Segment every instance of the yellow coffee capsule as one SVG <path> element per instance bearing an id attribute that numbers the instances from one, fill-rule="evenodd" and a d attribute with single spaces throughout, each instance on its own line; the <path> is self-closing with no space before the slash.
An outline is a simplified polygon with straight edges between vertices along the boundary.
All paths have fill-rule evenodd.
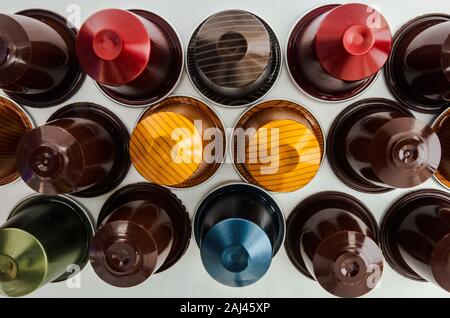
<path id="1" fill-rule="evenodd" d="M 178 96 L 167 98 L 156 105 L 146 110 L 133 131 L 130 142 L 130 154 L 133 165 L 142 176 L 153 183 L 178 188 L 184 188 L 197 185 L 205 181 L 213 175 L 218 169 L 223 160 L 223 155 L 225 148 L 225 130 L 217 115 L 203 102 L 189 97 Z M 212 134 L 219 138 L 210 138 Z M 213 148 L 212 152 L 208 151 Z"/>
<path id="2" fill-rule="evenodd" d="M 244 179 L 267 190 L 275 192 L 290 192 L 302 188 L 312 180 L 317 173 L 324 156 L 324 134 L 318 122 L 308 110 L 302 106 L 292 102 L 283 100 L 270 100 L 254 106 L 242 116 L 235 128 L 233 136 L 233 160 L 238 171 Z"/>

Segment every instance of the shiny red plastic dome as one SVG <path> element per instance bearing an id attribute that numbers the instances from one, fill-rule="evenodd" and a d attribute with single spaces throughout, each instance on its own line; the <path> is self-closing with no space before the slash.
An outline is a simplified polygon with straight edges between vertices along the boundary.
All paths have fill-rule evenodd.
<path id="1" fill-rule="evenodd" d="M 108 85 L 123 85 L 137 78 L 145 69 L 150 59 L 151 44 L 150 37 L 144 24 L 139 16 L 129 11 L 117 9 L 106 9 L 98 12 L 89 17 L 82 26 L 79 32 L 77 40 L 77 52 L 80 63 L 85 72 L 96 81 Z"/>
<path id="2" fill-rule="evenodd" d="M 323 19 L 319 27 L 315 37 L 315 41 L 316 55 L 322 66 L 328 73 L 337 78 L 347 81 L 356 81 L 364 79 L 379 71 L 383 66 L 387 60 L 391 48 L 392 36 L 387 22 L 381 14 L 373 8 L 368 5 L 356 4 L 347 4 L 339 6 L 329 12 Z"/>

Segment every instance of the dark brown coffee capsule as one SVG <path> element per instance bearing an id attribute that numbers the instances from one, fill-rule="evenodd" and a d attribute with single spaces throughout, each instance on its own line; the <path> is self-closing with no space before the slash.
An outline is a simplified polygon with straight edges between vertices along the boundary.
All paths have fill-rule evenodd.
<path id="1" fill-rule="evenodd" d="M 184 207 L 177 197 L 164 187 L 148 183 L 139 183 L 124 187 L 113 194 L 104 205 L 100 213 L 97 225 L 98 229 L 91 243 L 90 250 L 90 258 L 91 264 L 99 277 L 106 282 L 117 287 L 132 287 L 145 281 L 150 275 L 164 271 L 174 265 L 184 254 L 189 244 L 191 231 L 189 217 Z"/>
<path id="2" fill-rule="evenodd" d="M 378 245 L 378 229 L 376 221 L 367 207 L 352 196 L 338 192 L 322 192 L 309 197 L 303 201 L 292 211 L 287 221 L 287 232 L 285 247 L 290 260 L 299 271 L 306 276 L 317 281 L 325 290 L 339 297 L 357 297 L 362 296 L 375 288 L 381 276 L 383 269 L 383 258 L 381 250 Z"/>
<path id="3" fill-rule="evenodd" d="M 303 106 L 293 102 L 284 100 L 269 100 L 258 104 L 252 107 L 241 116 L 234 130 L 232 148 L 233 162 L 240 175 L 247 181 L 272 192 L 289 192 L 297 190 L 307 185 L 316 175 L 321 165 L 325 152 L 324 132 L 318 121 L 311 112 Z"/>
<path id="4" fill-rule="evenodd" d="M 228 10 L 214 14 L 205 20 L 194 32 L 188 45 L 187 60 L 188 73 L 194 85 L 205 97 L 218 104 L 225 106 L 242 106 L 252 104 L 264 96 L 273 86 L 281 70 L 282 59 L 280 47 L 276 36 L 268 24 L 254 14 L 240 10 Z"/>
<path id="5" fill-rule="evenodd" d="M 0 96 L 0 186 L 10 183 L 20 177 L 16 164 L 16 152 L 19 142 L 26 133 L 33 129 L 33 122 L 27 113 L 19 105 L 8 98 Z"/>
<path id="6" fill-rule="evenodd" d="M 442 151 L 442 155 L 440 163 L 438 168 L 435 173 L 435 177 L 442 185 L 448 189 L 450 189 L 450 108 L 445 111 L 437 118 L 432 127 L 436 132 L 439 138 L 441 145 Z"/>
<path id="7" fill-rule="evenodd" d="M 194 221 L 194 233 L 196 241 L 201 251 L 202 262 L 209 275 L 217 281 L 225 285 L 233 287 L 243 287 L 254 283 L 266 273 L 270 266 L 272 259 L 279 249 L 284 239 L 285 227 L 284 217 L 280 208 L 276 202 L 267 192 L 260 188 L 252 185 L 240 183 L 235 183 L 220 187 L 208 194 L 200 204 L 195 214 Z"/>
<path id="8" fill-rule="evenodd" d="M 93 234 L 93 227 L 85 210 L 76 202 L 66 196 L 50 196 L 34 195 L 22 201 L 14 208 L 7 221 L 0 229 L 0 294 L 16 297 L 28 294 L 50 282 L 59 282 L 73 276 L 73 272 L 79 272 L 86 264 L 88 260 L 88 247 Z"/>
<path id="9" fill-rule="evenodd" d="M 294 27 L 288 39 L 286 52 L 288 67 L 291 76 L 298 87 L 311 96 L 325 101 L 336 102 L 347 100 L 360 94 L 372 84 L 386 61 L 390 52 L 392 38 L 388 23 L 378 11 L 368 5 L 356 3 L 337 5 L 325 5 L 313 10 L 300 19 Z"/>
<path id="10" fill-rule="evenodd" d="M 351 105 L 341 112 L 332 125 L 327 141 L 328 155 L 332 169 L 342 182 L 357 190 L 370 193 L 379 193 L 389 191 L 395 188 L 410 188 L 421 184 L 431 177 L 438 167 L 441 157 L 441 146 L 437 135 L 432 128 L 418 120 L 405 108 L 396 102 L 385 99 L 375 98 L 360 101 Z"/>
<path id="11" fill-rule="evenodd" d="M 392 51 L 385 69 L 385 73 L 388 86 L 396 98 L 407 107 L 417 111 L 428 113 L 437 113 L 442 111 L 450 105 L 450 15 L 442 14 L 431 14 L 415 18 L 404 25 L 395 35 Z"/>
<path id="12" fill-rule="evenodd" d="M 156 14 L 142 10 L 131 10 L 107 9 L 98 12 L 89 17 L 81 27 L 77 40 L 77 52 L 80 63 L 87 74 L 96 81 L 102 92 L 116 102 L 131 106 L 144 106 L 153 104 L 164 98 L 174 89 L 181 75 L 183 66 L 183 55 L 181 42 L 176 32 L 169 23 Z"/>
<path id="13" fill-rule="evenodd" d="M 59 104 L 70 98 L 79 88 L 84 78 L 84 74 L 81 69 L 76 56 L 75 42 L 76 38 L 76 29 L 69 27 L 67 20 L 54 12 L 38 9 L 30 9 L 11 15 L 0 14 L 0 87 L 12 98 L 21 104 L 33 107 L 47 107 Z"/>
<path id="14" fill-rule="evenodd" d="M 384 255 L 389 264 L 400 274 L 408 278 L 420 281 L 429 281 L 450 292 L 450 196 L 448 192 L 428 189 L 424 189 L 404 195 L 393 204 L 384 216 L 381 226 L 381 242 Z"/>
<path id="15" fill-rule="evenodd" d="M 126 175 L 130 166 L 130 159 L 128 153 L 129 133 L 118 117 L 104 107 L 89 103 L 75 103 L 60 109 L 51 116 L 46 124 L 35 129 L 25 135 L 17 148 L 17 167 L 25 183 L 34 190 L 46 194 L 63 194 L 68 193 L 82 197 L 92 197 L 106 193 L 117 187 Z"/>

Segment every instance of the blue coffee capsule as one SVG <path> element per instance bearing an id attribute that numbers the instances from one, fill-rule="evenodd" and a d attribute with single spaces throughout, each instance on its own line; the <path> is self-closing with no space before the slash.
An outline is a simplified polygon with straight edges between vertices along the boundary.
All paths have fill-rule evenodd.
<path id="1" fill-rule="evenodd" d="M 224 186 L 212 191 L 201 203 L 194 217 L 194 232 L 197 243 L 201 251 L 202 262 L 209 275 L 217 281 L 225 285 L 235 287 L 242 287 L 255 283 L 266 273 L 270 266 L 272 259 L 282 244 L 285 231 L 285 221 L 281 209 L 272 197 L 261 188 L 247 184 L 238 183 Z"/>

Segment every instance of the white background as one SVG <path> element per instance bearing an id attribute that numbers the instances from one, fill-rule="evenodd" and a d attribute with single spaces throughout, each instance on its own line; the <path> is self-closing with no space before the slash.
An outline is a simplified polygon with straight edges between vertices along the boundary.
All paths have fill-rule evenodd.
<path id="1" fill-rule="evenodd" d="M 283 247 L 276 255 L 267 274 L 255 284 L 242 288 L 225 287 L 214 281 L 203 269 L 197 245 L 192 239 L 187 253 L 177 264 L 165 272 L 153 276 L 139 286 L 126 289 L 116 288 L 105 283 L 97 277 L 89 264 L 81 274 L 81 288 L 68 288 L 64 282 L 50 284 L 31 294 L 30 297 L 332 297 L 315 282 L 306 278 L 296 270 L 290 262 Z M 109 0 L 105 1 L 93 0 L 14 0 L 0 2 L 0 13 L 11 13 L 30 8 L 44 8 L 66 15 L 69 4 L 80 5 L 82 21 L 94 12 L 104 8 L 145 9 L 163 16 L 175 26 L 185 48 L 193 30 L 204 19 L 215 12 L 226 9 L 243 9 L 253 12 L 269 23 L 277 35 L 284 52 L 288 33 L 297 19 L 311 9 L 331 2 L 322 0 L 277 0 Z M 350 193 L 365 203 L 379 221 L 388 206 L 408 190 L 396 190 L 382 195 L 372 195 L 356 192 L 341 183 L 332 172 L 326 159 L 315 179 L 303 189 L 292 193 L 274 195 L 287 216 L 298 203 L 308 196 L 319 191 L 334 190 Z M 385 15 L 393 32 L 410 19 L 426 13 L 440 12 L 450 14 L 450 0 L 378 0 L 360 1 L 374 5 Z M 406 279 L 396 273 L 386 263 L 380 286 L 364 297 L 450 297 L 448 293 L 429 283 L 420 283 Z M 296 101 L 306 106 L 314 112 L 327 132 L 333 120 L 342 109 L 351 103 L 327 104 L 315 101 L 299 91 L 290 79 L 284 64 L 280 79 L 265 99 L 284 98 Z M 73 102 L 94 102 L 105 106 L 117 114 L 131 131 L 142 109 L 120 106 L 103 96 L 88 77 L 79 92 L 64 105 Z M 199 201 L 211 190 L 224 183 L 240 180 L 231 163 L 225 163 L 214 177 L 204 184 L 193 189 L 174 191 L 184 203 L 192 216 Z M 0 219 L 2 223 L 16 202 L 33 192 L 21 180 L 0 188 L 0 200 L 1 204 Z M 393 98 L 385 86 L 383 73 L 374 85 L 358 98 L 377 97 Z M 245 108 L 232 109 L 214 106 L 227 127 L 232 127 Z M 89 211 L 95 219 L 109 194 L 100 197 L 89 199 L 78 199 Z M 46 120 L 60 106 L 44 109 L 27 108 L 38 125 L 42 125 Z M 200 97 L 184 73 L 174 93 Z M 132 167 L 123 185 L 145 180 Z M 443 189 L 435 180 L 430 180 L 420 187 Z M 431 123 L 432 116 L 415 113 L 420 118 Z"/>

